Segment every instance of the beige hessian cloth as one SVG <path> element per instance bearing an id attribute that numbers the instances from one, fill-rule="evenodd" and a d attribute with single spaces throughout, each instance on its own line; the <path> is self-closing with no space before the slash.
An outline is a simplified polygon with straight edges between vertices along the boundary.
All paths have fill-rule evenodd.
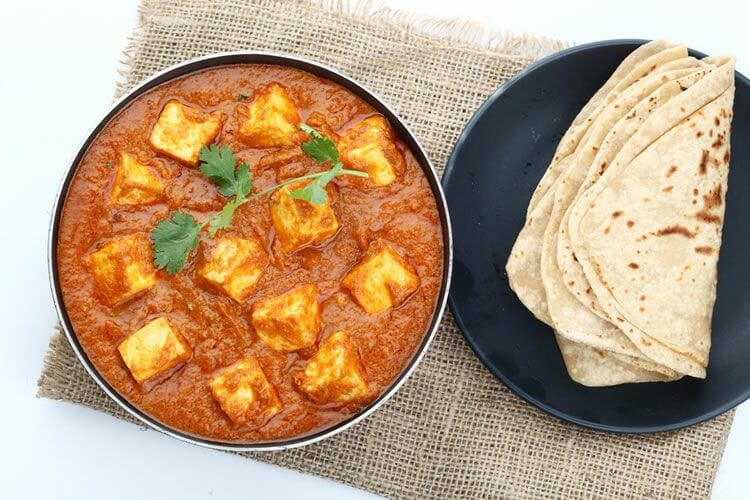
<path id="1" fill-rule="evenodd" d="M 660 497 L 695 498 L 708 497 L 732 421 L 731 413 L 684 431 L 645 436 L 622 436 L 584 430 L 549 417 L 512 394 L 485 369 L 468 348 L 449 313 L 418 371 L 387 404 L 359 425 L 321 443 L 297 450 L 244 456 L 323 476 L 390 497 L 425 498 Z M 200 0 L 145 0 L 140 10 L 139 25 L 127 48 L 118 95 L 163 67 L 200 55 L 236 49 L 279 51 L 307 57 L 341 69 L 385 98 L 410 125 L 441 172 L 460 131 L 476 108 L 500 85 L 538 57 L 562 47 L 555 42 L 528 37 L 516 38 L 483 32 L 473 23 L 454 21 L 422 21 L 401 13 L 366 5 L 336 4 L 328 8 L 306 2 L 220 0 L 211 3 Z M 53 336 L 40 382 L 39 396 L 82 404 L 133 421 L 108 399 L 83 369 L 60 334 Z"/>

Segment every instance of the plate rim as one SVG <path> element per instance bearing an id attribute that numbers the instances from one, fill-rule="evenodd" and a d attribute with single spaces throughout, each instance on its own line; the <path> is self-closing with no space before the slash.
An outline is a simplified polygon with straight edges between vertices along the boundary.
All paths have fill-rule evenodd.
<path id="1" fill-rule="evenodd" d="M 488 356 L 482 351 L 469 333 L 461 313 L 457 307 L 454 289 L 451 287 L 448 297 L 448 305 L 462 335 L 474 353 L 493 376 L 520 398 L 549 415 L 582 428 L 609 433 L 624 434 L 649 434 L 679 430 L 713 419 L 733 409 L 750 398 L 750 385 L 741 395 L 714 409 L 699 416 L 665 424 L 627 427 L 590 421 L 561 411 L 531 395 L 515 384 L 489 360 Z M 521 80 L 538 69 L 550 63 L 567 57 L 573 54 L 603 47 L 622 45 L 632 45 L 636 47 L 652 40 L 633 38 L 620 38 L 596 41 L 570 47 L 548 55 L 529 65 L 497 88 L 475 111 L 458 136 L 445 167 L 441 179 L 442 190 L 447 193 L 449 184 L 456 167 L 457 157 L 467 138 L 481 117 L 500 97 L 508 92 Z M 735 70 L 735 82 L 741 82 L 750 89 L 750 79 Z M 690 52 L 706 58 L 705 53 L 689 48 Z"/>

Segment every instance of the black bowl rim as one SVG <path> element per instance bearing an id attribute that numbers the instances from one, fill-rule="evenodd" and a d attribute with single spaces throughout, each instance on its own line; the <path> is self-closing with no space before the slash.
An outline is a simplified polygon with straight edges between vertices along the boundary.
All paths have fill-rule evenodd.
<path id="1" fill-rule="evenodd" d="M 631 434 L 646 434 L 676 430 L 695 425 L 716 417 L 734 408 L 750 398 L 750 384 L 742 395 L 715 409 L 700 416 L 661 425 L 626 427 L 599 423 L 573 416 L 559 410 L 534 397 L 515 384 L 500 370 L 495 366 L 474 340 L 467 327 L 456 303 L 454 292 L 450 291 L 448 301 L 451 311 L 465 339 L 475 354 L 495 377 L 518 396 L 548 414 L 561 420 L 585 428 L 612 433 Z M 444 170 L 442 178 L 443 189 L 446 190 L 456 167 L 457 157 L 464 143 L 481 117 L 493 103 L 529 74 L 541 67 L 575 53 L 583 52 L 602 47 L 624 45 L 636 47 L 650 41 L 646 39 L 632 39 L 625 38 L 598 41 L 575 46 L 551 54 L 530 65 L 503 84 L 476 110 L 458 138 Z M 750 88 L 750 80 L 739 72 L 735 72 L 736 81 L 740 82 Z M 689 48 L 691 54 L 703 58 L 706 54 Z"/>
<path id="2" fill-rule="evenodd" d="M 386 104 L 382 98 L 352 78 L 329 66 L 296 55 L 259 51 L 232 51 L 212 54 L 184 61 L 152 75 L 117 100 L 86 136 L 64 173 L 53 205 L 48 236 L 48 270 L 53 300 L 65 337 L 88 373 L 108 396 L 129 414 L 148 427 L 180 440 L 205 447 L 230 451 L 274 451 L 299 447 L 314 443 L 343 431 L 361 421 L 383 405 L 414 372 L 435 336 L 445 312 L 452 273 L 453 249 L 450 217 L 439 177 L 427 154 L 415 135 L 400 116 Z M 434 196 L 442 227 L 443 263 L 441 286 L 429 326 L 409 362 L 387 388 L 379 396 L 360 411 L 329 427 L 291 438 L 261 442 L 235 442 L 213 439 L 184 432 L 160 421 L 133 405 L 106 381 L 89 359 L 77 338 L 65 308 L 59 283 L 56 254 L 59 224 L 69 186 L 85 153 L 106 124 L 137 97 L 157 86 L 180 77 L 212 68 L 244 64 L 263 64 L 287 66 L 303 70 L 341 85 L 357 95 L 386 117 L 415 156 L 427 178 Z"/>

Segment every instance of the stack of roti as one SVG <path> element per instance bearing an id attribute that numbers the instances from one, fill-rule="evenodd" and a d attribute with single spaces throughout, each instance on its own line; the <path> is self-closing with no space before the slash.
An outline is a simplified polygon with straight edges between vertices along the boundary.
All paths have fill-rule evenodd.
<path id="1" fill-rule="evenodd" d="M 633 51 L 579 113 L 560 142 L 552 160 L 529 202 L 526 220 L 513 247 L 506 268 L 511 287 L 526 307 L 539 319 L 552 327 L 570 378 L 589 387 L 638 382 L 676 380 L 684 375 L 705 378 L 711 339 L 711 320 L 715 296 L 729 164 L 729 140 L 734 92 L 734 58 L 710 57 L 700 60 L 689 56 L 685 46 L 655 40 Z"/>

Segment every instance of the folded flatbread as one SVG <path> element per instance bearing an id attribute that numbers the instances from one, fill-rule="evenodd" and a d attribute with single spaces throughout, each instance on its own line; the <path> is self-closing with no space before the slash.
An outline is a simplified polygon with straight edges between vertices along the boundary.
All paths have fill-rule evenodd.
<path id="1" fill-rule="evenodd" d="M 729 138 L 734 92 L 734 58 L 709 58 L 706 62 L 713 65 L 706 75 L 671 99 L 649 117 L 621 150 L 600 178 L 581 195 L 571 210 L 567 228 L 573 251 L 600 306 L 613 323 L 651 360 L 683 374 L 704 378 L 710 346 L 710 326 L 715 296 L 729 163 Z"/>
<path id="2" fill-rule="evenodd" d="M 710 339 L 710 321 L 715 295 L 716 273 L 729 154 L 728 135 L 733 94 L 733 58 L 708 58 L 701 61 L 687 56 L 686 48 L 659 41 L 646 44 L 633 52 L 579 114 L 561 141 L 549 168 L 533 194 L 526 220 L 506 266 L 511 287 L 535 316 L 554 327 L 556 338 L 570 376 L 581 384 L 597 386 L 634 382 L 675 380 L 683 375 L 704 376 Z M 672 165 L 687 162 L 696 155 L 699 180 Z M 688 304 L 669 295 L 674 288 L 690 297 Z M 651 231 L 631 237 L 637 223 Z M 647 312 L 650 296 L 658 310 Z M 668 182 L 654 174 L 661 167 Z M 681 129 L 690 128 L 696 141 Z M 668 241 L 651 243 L 650 238 Z M 659 279 L 651 278 L 657 268 Z M 636 215 L 649 223 L 634 220 Z M 716 166 L 710 173 L 707 164 Z"/>
<path id="3" fill-rule="evenodd" d="M 660 66 L 674 60 L 687 58 L 687 49 L 683 46 L 674 46 L 665 42 L 650 42 L 635 50 L 622 64 L 630 69 L 611 85 L 611 80 L 621 73 L 619 68 L 605 86 L 613 89 L 604 96 L 594 110 L 582 119 L 576 118 L 572 127 L 576 133 L 566 133 L 558 149 L 540 184 L 550 184 L 547 188 L 537 188 L 535 195 L 539 198 L 532 210 L 528 212 L 526 222 L 513 247 L 506 268 L 511 286 L 523 303 L 538 319 L 551 324 L 542 282 L 540 265 L 541 257 L 541 243 L 552 209 L 555 188 L 560 174 L 566 171 L 572 160 L 572 155 L 585 137 L 596 117 L 622 92 L 635 82 Z M 555 179 L 550 183 L 546 179 L 550 176 Z"/>

